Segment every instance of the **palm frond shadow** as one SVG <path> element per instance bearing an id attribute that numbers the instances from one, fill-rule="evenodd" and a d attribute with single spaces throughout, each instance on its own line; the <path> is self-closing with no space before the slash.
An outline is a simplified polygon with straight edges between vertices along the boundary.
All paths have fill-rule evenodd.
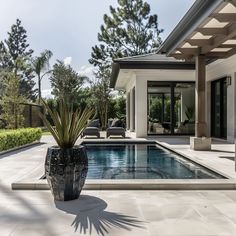
<path id="1" fill-rule="evenodd" d="M 57 208 L 69 214 L 75 215 L 75 218 L 70 226 L 74 226 L 75 232 L 79 230 L 80 234 L 92 234 L 93 228 L 97 234 L 103 236 L 108 233 L 113 228 L 119 228 L 125 230 L 130 231 L 134 228 L 144 228 L 144 222 L 139 220 L 135 217 L 113 212 L 105 211 L 106 207 L 107 207 L 107 203 L 101 199 L 96 197 L 85 195 L 81 195 L 79 199 L 74 201 L 66 202 L 55 202 Z"/>

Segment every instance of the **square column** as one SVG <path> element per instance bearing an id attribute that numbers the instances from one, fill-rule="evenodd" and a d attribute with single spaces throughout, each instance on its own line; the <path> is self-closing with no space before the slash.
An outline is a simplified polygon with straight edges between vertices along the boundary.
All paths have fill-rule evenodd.
<path id="1" fill-rule="evenodd" d="M 130 92 L 126 93 L 126 129 L 129 130 L 130 130 Z"/>
<path id="2" fill-rule="evenodd" d="M 134 97 L 134 89 L 131 89 L 130 92 L 130 108 L 129 106 L 130 114 L 130 126 L 129 128 L 132 133 L 134 130 L 135 125 L 134 122 L 134 118 L 135 116 L 133 108 L 135 104 Z"/>
<path id="3" fill-rule="evenodd" d="M 195 114 L 196 112 L 195 121 L 195 127 L 196 137 L 206 137 L 207 135 L 206 115 L 206 103 L 205 105 L 206 99 L 206 71 L 205 60 L 205 56 L 197 56 L 196 59 L 196 78 L 195 97 Z"/>
<path id="4" fill-rule="evenodd" d="M 207 138 L 207 133 L 206 112 L 206 72 L 205 57 L 204 55 L 200 55 L 195 57 L 196 70 L 196 75 L 195 96 L 195 137 L 191 137 L 190 140 L 190 148 L 194 150 L 210 150 L 211 148 L 211 138 Z"/>

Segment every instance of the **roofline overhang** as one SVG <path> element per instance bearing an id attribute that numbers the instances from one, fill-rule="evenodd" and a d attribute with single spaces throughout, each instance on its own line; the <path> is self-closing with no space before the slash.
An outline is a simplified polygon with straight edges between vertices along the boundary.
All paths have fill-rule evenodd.
<path id="1" fill-rule="evenodd" d="M 118 77 L 121 69 L 127 69 L 134 70 L 145 69 L 174 70 L 195 70 L 195 63 L 193 62 L 185 62 L 187 61 L 178 62 L 172 61 L 174 62 L 166 61 L 126 61 L 114 60 L 113 64 L 112 65 L 112 73 L 110 83 L 110 88 L 115 88 L 117 80 Z"/>
<path id="2" fill-rule="evenodd" d="M 230 2 L 230 0 L 197 0 L 174 29 L 167 38 L 162 44 L 158 50 L 157 53 L 167 54 L 168 57 L 176 48 L 177 48 L 180 43 L 194 31 L 198 26 L 202 24 L 205 19 L 213 12 L 223 3 L 226 2 Z"/>
<path id="3" fill-rule="evenodd" d="M 110 82 L 110 88 L 115 88 L 116 82 L 120 71 L 120 67 L 119 63 L 114 63 L 116 62 L 112 63 L 112 72 Z"/>

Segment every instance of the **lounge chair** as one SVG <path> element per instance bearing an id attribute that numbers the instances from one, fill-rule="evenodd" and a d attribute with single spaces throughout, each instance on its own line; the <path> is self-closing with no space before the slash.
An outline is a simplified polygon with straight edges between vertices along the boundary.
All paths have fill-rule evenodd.
<path id="1" fill-rule="evenodd" d="M 111 128 L 107 128 L 106 133 L 107 131 L 107 138 L 111 136 L 123 136 L 121 137 L 125 138 L 125 129 L 122 127 L 109 127 Z"/>
<path id="2" fill-rule="evenodd" d="M 86 136 L 97 136 L 95 137 L 100 138 L 100 129 L 99 131 L 100 124 L 98 119 L 91 121 L 88 126 L 84 129 L 81 135 L 81 139 L 82 138 Z"/>
<path id="3" fill-rule="evenodd" d="M 118 119 L 114 119 L 109 128 L 107 128 L 106 132 L 106 136 L 107 138 L 111 136 L 123 136 L 121 137 L 125 138 L 125 130 L 122 126 L 122 122 Z"/>

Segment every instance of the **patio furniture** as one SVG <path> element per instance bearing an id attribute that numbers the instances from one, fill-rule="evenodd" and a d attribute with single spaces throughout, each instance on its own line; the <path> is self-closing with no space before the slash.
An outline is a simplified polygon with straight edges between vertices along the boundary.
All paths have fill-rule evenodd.
<path id="1" fill-rule="evenodd" d="M 114 119 L 111 123 L 111 121 L 109 121 L 108 126 L 110 125 L 111 126 L 107 128 L 106 132 L 106 136 L 107 138 L 111 136 L 123 136 L 121 137 L 125 138 L 125 130 L 122 126 L 122 122 L 118 119 Z"/>
<path id="2" fill-rule="evenodd" d="M 161 123 L 153 123 L 153 132 L 157 134 L 161 134 L 164 133 L 164 129 Z"/>
<path id="3" fill-rule="evenodd" d="M 107 138 L 111 136 L 123 136 L 121 137 L 125 138 L 125 129 L 122 127 L 109 127 L 111 128 L 107 128 L 106 133 L 107 133 L 106 136 Z"/>
<path id="4" fill-rule="evenodd" d="M 99 128 L 95 127 L 87 127 L 83 132 L 81 136 L 82 138 L 86 136 L 97 136 L 95 137 L 100 138 L 100 135 Z"/>
<path id="5" fill-rule="evenodd" d="M 164 122 L 163 121 L 162 126 L 164 129 L 164 133 L 170 133 L 171 131 L 171 123 L 169 122 Z"/>
<path id="6" fill-rule="evenodd" d="M 81 139 L 82 138 L 86 136 L 97 136 L 95 137 L 100 138 L 100 129 L 99 131 L 100 124 L 98 119 L 91 121 L 87 128 L 84 129 L 81 135 Z"/>
<path id="7" fill-rule="evenodd" d="M 195 132 L 195 123 L 193 122 L 189 122 L 183 121 L 185 122 L 181 122 L 180 126 L 176 129 L 175 128 L 175 133 L 186 134 L 194 134 Z"/>

